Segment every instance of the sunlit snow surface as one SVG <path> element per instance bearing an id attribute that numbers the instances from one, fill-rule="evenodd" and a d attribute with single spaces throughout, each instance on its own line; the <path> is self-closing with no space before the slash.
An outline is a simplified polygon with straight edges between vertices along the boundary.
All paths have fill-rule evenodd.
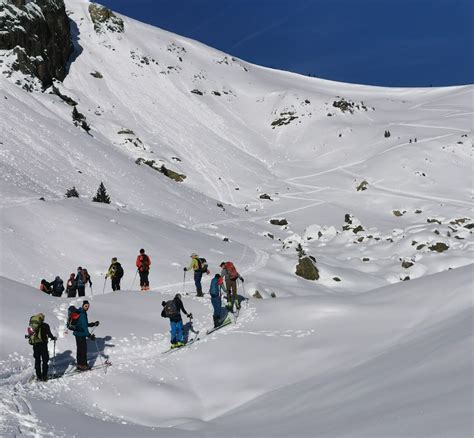
<path id="1" fill-rule="evenodd" d="M 390 89 L 341 84 L 267 69 L 246 63 L 195 42 L 125 18 L 125 33 L 95 33 L 84 1 L 66 1 L 79 51 L 59 92 L 75 100 L 92 128 L 90 135 L 72 123 L 72 108 L 52 93 L 27 92 L 14 83 L 19 76 L 0 77 L 1 301 L 0 336 L 0 434 L 4 436 L 229 436 L 466 437 L 472 435 L 472 285 L 472 115 L 473 87 Z M 90 361 L 97 364 L 109 357 L 114 366 L 44 383 L 30 382 L 33 373 L 31 348 L 23 338 L 30 315 L 42 311 L 58 338 L 56 356 L 57 371 L 62 374 L 75 360 L 75 343 L 72 334 L 63 334 L 68 305 L 82 300 L 54 299 L 37 290 L 41 278 L 68 277 L 81 264 L 92 274 L 90 319 L 102 321 L 96 332 L 103 355 L 97 356 L 95 343 L 89 345 Z M 206 337 L 213 320 L 210 299 L 184 295 L 184 306 L 195 315 L 194 328 L 201 332 L 197 344 L 165 356 L 160 354 L 169 347 L 168 322 L 160 317 L 161 301 L 183 291 L 183 267 L 188 265 L 191 251 L 206 256 L 213 274 L 222 260 L 233 260 L 246 282 L 240 293 L 247 299 L 258 290 L 263 300 L 252 298 L 244 303 L 237 322 Z M 151 292 L 138 293 L 133 261 L 142 246 L 152 257 Z M 320 278 L 313 282 L 295 276 L 298 244 L 317 261 Z M 103 276 L 115 255 L 126 269 L 121 292 L 112 293 Z M 184 183 L 176 183 L 150 167 L 134 163 L 140 157 L 186 175 Z M 112 199 L 110 206 L 90 202 L 102 180 Z M 342 98 L 353 103 L 352 113 L 332 106 Z M 82 198 L 65 200 L 64 192 L 75 185 Z M 194 292 L 193 279 L 187 274 L 184 292 Z M 271 225 L 270 219 L 287 219 L 287 226 Z M 366 190 L 355 190 L 366 180 Z M 204 279 L 205 292 L 212 276 Z"/>

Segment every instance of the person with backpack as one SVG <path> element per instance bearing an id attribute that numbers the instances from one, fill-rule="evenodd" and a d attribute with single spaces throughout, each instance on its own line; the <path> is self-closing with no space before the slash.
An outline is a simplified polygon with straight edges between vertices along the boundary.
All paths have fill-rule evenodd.
<path id="1" fill-rule="evenodd" d="M 192 314 L 190 313 L 188 314 L 184 307 L 183 303 L 181 299 L 181 294 L 177 293 L 173 299 L 167 302 L 165 301 L 162 302 L 163 309 L 160 315 L 164 318 L 170 318 L 171 348 L 175 348 L 180 347 L 186 344 L 184 337 L 183 324 L 181 314 L 181 310 L 187 317 L 192 318 Z"/>
<path id="2" fill-rule="evenodd" d="M 75 274 L 73 273 L 71 273 L 69 278 L 67 281 L 66 285 L 66 289 L 67 297 L 70 298 L 75 298 L 76 296 L 76 287 Z"/>
<path id="3" fill-rule="evenodd" d="M 76 358 L 77 363 L 76 368 L 81 371 L 86 371 L 91 369 L 87 362 L 87 338 L 93 341 L 95 340 L 95 335 L 89 332 L 89 327 L 96 327 L 99 325 L 99 321 L 89 323 L 87 313 L 89 309 L 90 305 L 88 301 L 84 299 L 82 306 L 78 308 L 71 306 L 68 311 L 68 320 L 67 327 L 69 330 L 73 330 L 73 335 L 75 336 L 77 349 Z"/>
<path id="4" fill-rule="evenodd" d="M 138 270 L 140 277 L 140 281 L 141 291 L 146 291 L 150 290 L 148 277 L 151 264 L 151 260 L 149 256 L 145 254 L 145 250 L 142 248 L 136 260 L 136 266 Z"/>
<path id="5" fill-rule="evenodd" d="M 51 283 L 52 289 L 52 296 L 57 297 L 61 297 L 61 296 L 65 289 L 64 287 L 63 280 L 58 276 L 56 276 L 54 281 Z"/>
<path id="6" fill-rule="evenodd" d="M 118 261 L 116 257 L 115 257 L 111 259 L 111 264 L 106 275 L 106 278 L 111 278 L 111 283 L 112 289 L 113 291 L 120 290 L 120 283 L 124 273 L 123 269 L 121 265 Z"/>
<path id="7" fill-rule="evenodd" d="M 52 291 L 51 283 L 47 281 L 44 279 L 42 279 L 40 285 L 39 289 L 44 292 L 51 295 Z"/>
<path id="8" fill-rule="evenodd" d="M 240 279 L 243 283 L 244 280 L 237 271 L 233 263 L 229 261 L 220 263 L 221 271 L 221 276 L 224 277 L 227 291 L 227 308 L 233 312 L 234 304 L 235 303 L 236 308 L 240 310 L 240 303 L 238 299 L 237 292 L 237 280 Z"/>
<path id="9" fill-rule="evenodd" d="M 92 283 L 89 275 L 87 269 L 83 268 L 79 266 L 77 270 L 76 278 L 75 282 L 75 286 L 77 290 L 79 298 L 80 297 L 84 297 L 85 295 L 85 288 L 87 283 L 90 283 L 89 284 L 92 289 Z"/>
<path id="10" fill-rule="evenodd" d="M 49 338 L 55 342 L 57 339 L 51 332 L 50 326 L 44 321 L 45 317 L 43 313 L 36 314 L 30 318 L 27 337 L 30 343 L 33 347 L 33 356 L 35 360 L 35 369 L 38 382 L 39 381 L 47 381 L 48 377 L 49 359 L 48 342 Z"/>
<path id="11" fill-rule="evenodd" d="M 213 308 L 213 320 L 215 329 L 220 325 L 221 317 L 221 310 L 222 306 L 221 297 L 221 291 L 227 294 L 224 284 L 224 278 L 219 274 L 215 274 L 214 278 L 211 281 L 209 292 L 211 297 L 211 301 Z"/>
<path id="12" fill-rule="evenodd" d="M 203 297 L 202 287 L 201 282 L 203 274 L 205 273 L 209 274 L 208 266 L 207 262 L 205 258 L 199 258 L 198 254 L 192 252 L 191 256 L 191 262 L 190 266 L 184 269 L 185 272 L 189 270 L 189 271 L 194 270 L 194 280 L 196 288 L 197 296 L 199 297 Z"/>

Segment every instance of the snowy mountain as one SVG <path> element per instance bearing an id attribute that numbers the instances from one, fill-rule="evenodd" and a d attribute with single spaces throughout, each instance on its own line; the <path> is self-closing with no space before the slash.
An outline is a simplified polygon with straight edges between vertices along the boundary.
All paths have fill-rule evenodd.
<path id="1" fill-rule="evenodd" d="M 65 0 L 73 52 L 63 72 L 61 62 L 69 41 L 68 31 L 58 32 L 60 44 L 18 48 L 1 45 L 13 35 L 22 35 L 29 23 L 47 33 L 51 26 L 41 8 L 49 7 L 62 18 L 61 0 L 24 2 L 0 1 L 0 70 L 1 262 L 0 425 L 2 435 L 71 436 L 220 436 L 470 436 L 472 429 L 472 230 L 472 142 L 473 86 L 417 89 L 379 88 L 331 82 L 256 66 L 188 39 L 124 17 L 83 0 Z M 114 366 L 45 383 L 32 383 L 32 349 L 22 338 L 30 316 L 41 310 L 58 336 L 57 367 L 63 373 L 75 359 L 75 339 L 63 331 L 68 306 L 82 301 L 51 297 L 36 290 L 42 278 L 67 277 L 80 265 L 88 268 L 94 284 L 88 292 L 92 320 L 99 319 L 98 347 Z M 221 261 L 233 260 L 246 282 L 239 292 L 247 299 L 236 322 L 206 337 L 205 332 L 213 323 L 210 298 L 195 298 L 191 275 L 182 276 L 192 251 L 206 257 L 213 275 Z M 185 289 L 184 306 L 193 313 L 200 340 L 183 350 L 161 356 L 169 344 L 168 321 L 160 317 L 162 301 Z M 142 246 L 152 258 L 151 292 L 136 293 L 135 257 Z M 111 292 L 103 277 L 114 255 L 126 269 L 121 292 Z M 112 200 L 110 205 L 90 202 L 102 181 Z M 91 343 L 90 360 L 98 364 L 103 358 Z M 81 197 L 65 198 L 65 192 L 75 186 Z M 205 292 L 212 276 L 204 280 Z"/>

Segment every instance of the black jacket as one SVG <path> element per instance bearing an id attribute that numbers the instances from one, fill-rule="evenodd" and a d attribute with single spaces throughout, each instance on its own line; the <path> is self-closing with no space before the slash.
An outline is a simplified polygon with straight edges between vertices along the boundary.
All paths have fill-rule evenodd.
<path id="1" fill-rule="evenodd" d="M 181 299 L 177 297 L 176 297 L 172 300 L 175 302 L 178 312 L 177 316 L 175 317 L 170 317 L 166 316 L 165 311 L 165 307 L 163 307 L 163 309 L 161 313 L 161 316 L 165 318 L 169 318 L 171 322 L 177 322 L 182 321 L 181 314 L 181 310 L 185 315 L 189 315 L 188 314 L 184 307 L 183 303 Z"/>

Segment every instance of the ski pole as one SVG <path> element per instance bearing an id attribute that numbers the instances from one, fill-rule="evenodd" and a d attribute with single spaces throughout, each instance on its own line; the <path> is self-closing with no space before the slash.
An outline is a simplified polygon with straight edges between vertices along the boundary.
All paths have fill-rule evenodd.
<path id="1" fill-rule="evenodd" d="M 183 296 L 185 293 L 185 285 L 186 271 L 184 271 L 183 284 Z"/>
<path id="2" fill-rule="evenodd" d="M 93 296 L 93 292 L 92 285 L 90 285 L 91 292 L 91 296 Z"/>
<path id="3" fill-rule="evenodd" d="M 56 340 L 54 340 L 53 345 L 53 377 L 56 377 L 56 373 L 55 358 L 56 344 Z"/>
<path id="4" fill-rule="evenodd" d="M 134 276 L 130 290 L 133 290 L 133 287 L 137 276 L 138 270 L 138 268 L 135 273 L 135 276 Z"/>
<path id="5" fill-rule="evenodd" d="M 104 279 L 103 293 L 104 295 L 105 291 L 107 276 L 106 275 Z"/>

